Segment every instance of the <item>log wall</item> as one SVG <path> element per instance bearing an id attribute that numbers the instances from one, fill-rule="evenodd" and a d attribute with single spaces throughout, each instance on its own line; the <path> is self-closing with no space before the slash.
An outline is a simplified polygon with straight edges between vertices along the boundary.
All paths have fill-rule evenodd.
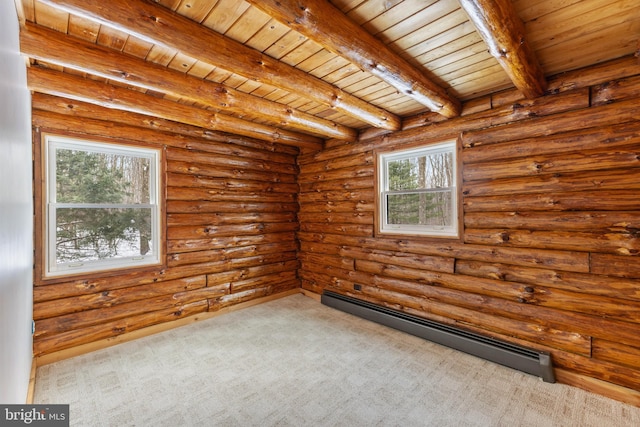
<path id="1" fill-rule="evenodd" d="M 319 293 L 328 289 L 508 341 L 551 352 L 559 380 L 592 389 L 640 405 L 640 205 L 640 66 L 634 57 L 549 79 L 550 95 L 526 101 L 513 90 L 466 103 L 462 118 L 444 121 L 429 114 L 405 121 L 405 131 L 362 139 L 357 144 L 328 140 L 324 151 L 300 155 L 300 275 L 305 291 Z M 462 191 L 464 228 L 461 240 L 375 237 L 374 150 L 437 141 L 460 136 L 462 145 Z M 585 386 L 585 378 L 599 380 Z"/>
<path id="2" fill-rule="evenodd" d="M 212 132 L 167 121 L 102 108 L 74 101 L 35 93 L 33 97 L 34 144 L 36 181 L 41 182 L 40 135 L 45 132 L 68 134 L 103 139 L 107 136 L 114 141 L 148 144 L 164 147 L 165 233 L 166 237 L 165 264 L 161 267 L 63 279 L 43 280 L 41 276 L 42 253 L 37 252 L 34 294 L 34 317 L 36 324 L 34 355 L 38 357 L 120 336 L 146 327 L 219 310 L 237 304 L 299 288 L 296 233 L 298 229 L 297 172 L 296 159 L 298 148 Z M 36 230 L 42 230 L 41 189 L 36 184 Z M 42 248 L 42 233 L 36 232 L 36 247 Z"/>

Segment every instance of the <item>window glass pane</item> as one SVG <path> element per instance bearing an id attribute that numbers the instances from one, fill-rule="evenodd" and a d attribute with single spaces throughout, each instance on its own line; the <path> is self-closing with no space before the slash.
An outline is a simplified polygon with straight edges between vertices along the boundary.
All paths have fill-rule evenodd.
<path id="1" fill-rule="evenodd" d="M 56 153 L 56 203 L 88 203 L 149 204 L 150 159 L 141 157 L 110 153 L 88 151 L 62 148 L 57 148 Z"/>
<path id="2" fill-rule="evenodd" d="M 452 192 L 420 192 L 422 193 L 398 194 L 391 194 L 387 195 L 387 224 L 393 224 L 417 225 L 440 226 L 452 226 Z"/>
<path id="3" fill-rule="evenodd" d="M 413 190 L 420 188 L 418 182 L 418 172 L 416 158 L 406 159 L 390 161 L 388 163 L 388 188 L 390 191 Z"/>
<path id="4" fill-rule="evenodd" d="M 453 154 L 450 152 L 439 152 L 403 159 L 389 161 L 387 165 L 388 169 L 388 190 L 395 191 L 425 189 L 442 188 L 450 187 L 453 185 L 454 171 L 454 165 Z"/>
<path id="5" fill-rule="evenodd" d="M 153 246 L 151 229 L 152 223 L 152 208 L 56 208 L 56 263 L 60 264 L 72 262 L 131 257 L 141 256 L 151 252 Z"/>
<path id="6" fill-rule="evenodd" d="M 444 188 L 453 186 L 454 165 L 453 162 L 453 155 L 450 151 L 446 152 L 434 153 L 417 158 L 418 168 L 418 175 L 423 178 L 419 179 L 421 186 L 418 188 L 423 188 L 427 189 L 434 188 Z"/>

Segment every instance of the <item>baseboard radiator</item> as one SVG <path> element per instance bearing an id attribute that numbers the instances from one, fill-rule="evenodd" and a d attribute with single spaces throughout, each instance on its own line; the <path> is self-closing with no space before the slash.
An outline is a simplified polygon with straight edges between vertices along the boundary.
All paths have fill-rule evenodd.
<path id="1" fill-rule="evenodd" d="M 532 375 L 540 377 L 543 381 L 553 383 L 555 379 L 550 354 L 505 342 L 436 322 L 425 319 L 337 293 L 328 291 L 324 291 L 321 297 L 322 304 L 357 316 L 425 339 Z"/>

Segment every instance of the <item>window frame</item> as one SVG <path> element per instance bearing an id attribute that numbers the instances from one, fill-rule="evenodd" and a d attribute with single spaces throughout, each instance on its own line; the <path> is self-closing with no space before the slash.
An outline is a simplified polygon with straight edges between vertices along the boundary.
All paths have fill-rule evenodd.
<path id="1" fill-rule="evenodd" d="M 111 274 L 116 271 L 146 268 L 156 268 L 164 265 L 165 244 L 164 221 L 164 200 L 162 196 L 164 169 L 164 158 L 163 149 L 141 143 L 131 143 L 127 141 L 113 141 L 92 137 L 82 137 L 43 132 L 40 139 L 42 143 L 41 156 L 42 186 L 38 196 L 42 206 L 40 224 L 42 235 L 40 239 L 42 248 L 41 259 L 39 263 L 40 277 L 44 280 L 88 275 L 97 276 L 104 274 Z M 148 158 L 150 162 L 149 203 L 142 206 L 151 209 L 151 235 L 152 247 L 149 254 L 132 257 L 122 257 L 73 263 L 56 264 L 56 252 L 55 208 L 52 204 L 52 190 L 55 194 L 55 155 L 51 155 L 59 148 L 70 148 L 93 152 L 103 152 L 128 156 Z M 124 207 L 134 207 L 123 204 L 104 203 L 95 208 Z M 58 207 L 91 207 L 89 206 L 64 206 L 58 203 Z M 135 208 L 142 207 L 135 204 Z"/>
<path id="2" fill-rule="evenodd" d="M 375 225 L 375 235 L 383 237 L 397 236 L 402 237 L 427 238 L 461 240 L 463 227 L 462 214 L 461 185 L 462 181 L 461 168 L 460 141 L 458 137 L 449 139 L 426 142 L 409 146 L 397 146 L 375 151 L 375 194 L 376 198 Z M 387 212 L 386 195 L 390 194 L 388 187 L 388 163 L 391 161 L 417 157 L 444 151 L 453 153 L 453 164 L 455 169 L 453 175 L 454 182 L 451 187 L 452 215 L 452 226 L 443 228 L 427 225 L 387 224 Z M 409 191 L 404 193 L 415 193 L 420 191 Z"/>

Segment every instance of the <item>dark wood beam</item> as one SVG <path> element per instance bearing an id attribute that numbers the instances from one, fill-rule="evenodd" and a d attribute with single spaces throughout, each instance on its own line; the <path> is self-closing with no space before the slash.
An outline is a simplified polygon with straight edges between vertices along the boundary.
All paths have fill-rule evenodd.
<path id="1" fill-rule="evenodd" d="M 262 140 L 308 148 L 322 149 L 323 140 L 310 136 L 251 122 L 241 119 L 207 110 L 181 104 L 135 91 L 80 77 L 53 70 L 36 67 L 29 67 L 27 75 L 29 89 L 41 93 L 69 98 L 110 108 L 142 114 L 149 116 L 171 120 L 204 128 L 246 136 Z"/>
<path id="2" fill-rule="evenodd" d="M 211 107 L 222 113 L 244 116 L 248 114 L 270 122 L 277 127 L 291 128 L 306 133 L 343 140 L 355 141 L 358 134 L 356 130 L 316 116 L 296 110 L 285 105 L 247 94 L 221 84 L 201 79 L 151 63 L 106 47 L 99 46 L 37 25 L 27 24 L 21 31 L 20 40 L 21 52 L 32 58 L 138 87 L 189 99 Z"/>
<path id="3" fill-rule="evenodd" d="M 381 41 L 355 23 L 329 2 L 324 0 L 246 0 L 251 4 L 324 47 L 328 50 L 347 59 L 364 70 L 376 76 L 395 88 L 401 93 L 424 105 L 433 111 L 450 118 L 458 116 L 461 110 L 461 103 L 449 94 L 441 87 L 430 79 L 422 72 L 397 54 Z"/>
<path id="4" fill-rule="evenodd" d="M 324 81 L 233 40 L 151 1 L 145 0 L 53 0 L 40 0 L 41 2 L 69 13 L 83 17 L 138 37 L 152 43 L 175 49 L 186 55 L 238 74 L 255 81 L 262 82 L 311 99 L 377 127 L 393 130 L 399 130 L 401 126 L 400 118 L 389 112 L 364 101 Z"/>
<path id="5" fill-rule="evenodd" d="M 517 14 L 510 0 L 460 0 L 461 5 L 468 15 L 489 48 L 490 53 L 495 57 L 507 73 L 517 89 L 521 91 L 525 97 L 530 99 L 542 96 L 545 92 L 547 83 L 544 74 L 533 49 L 526 40 L 524 24 Z"/>

